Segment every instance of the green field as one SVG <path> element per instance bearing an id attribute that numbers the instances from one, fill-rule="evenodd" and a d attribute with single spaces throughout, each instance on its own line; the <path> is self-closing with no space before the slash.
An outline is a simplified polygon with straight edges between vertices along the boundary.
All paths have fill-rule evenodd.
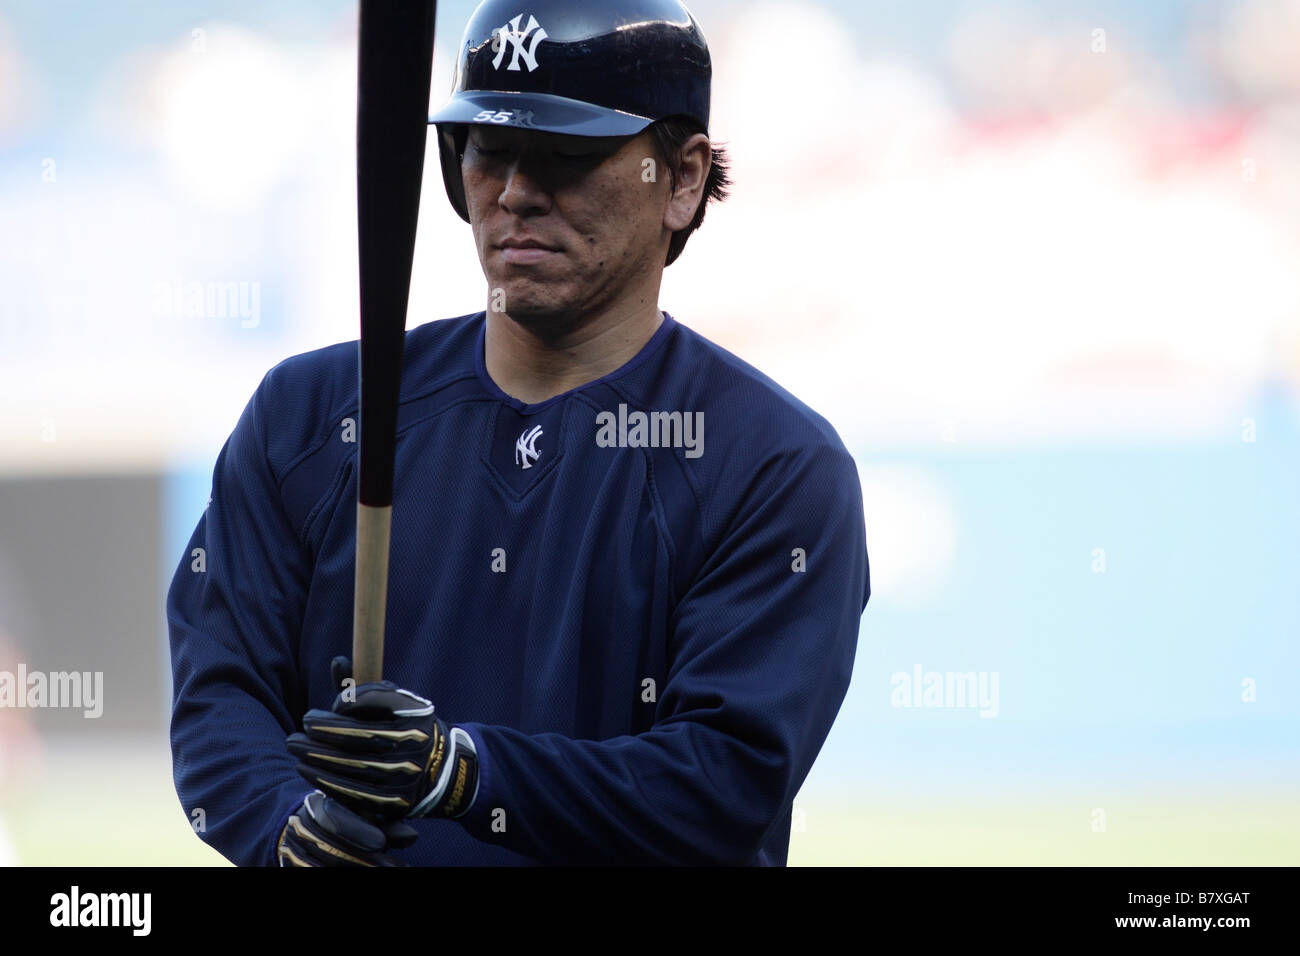
<path id="1" fill-rule="evenodd" d="M 801 798 L 797 803 L 789 860 L 791 865 L 1068 865 L 1174 866 L 1195 865 L 1300 865 L 1300 802 L 1290 793 L 1243 796 L 1118 791 L 1079 797 L 1071 795 L 1029 795 L 992 802 L 958 803 L 908 796 L 855 800 Z M 26 779 L 8 787 L 0 812 L 20 863 L 28 865 L 226 865 L 226 860 L 195 836 L 173 791 L 166 742 L 154 740 L 103 748 L 80 742 L 47 742 L 38 769 Z M 1093 808 L 1105 809 L 1105 832 L 1093 831 Z"/>

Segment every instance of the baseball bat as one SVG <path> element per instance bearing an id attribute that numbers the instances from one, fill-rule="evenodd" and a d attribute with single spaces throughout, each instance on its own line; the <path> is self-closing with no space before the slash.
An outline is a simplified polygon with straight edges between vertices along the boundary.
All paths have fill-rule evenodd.
<path id="1" fill-rule="evenodd" d="M 382 679 L 397 417 L 406 317 L 425 153 L 436 9 L 436 0 L 360 0 L 358 58 L 357 179 L 360 303 L 359 375 L 359 467 L 353 635 L 353 677 L 358 684 Z"/>

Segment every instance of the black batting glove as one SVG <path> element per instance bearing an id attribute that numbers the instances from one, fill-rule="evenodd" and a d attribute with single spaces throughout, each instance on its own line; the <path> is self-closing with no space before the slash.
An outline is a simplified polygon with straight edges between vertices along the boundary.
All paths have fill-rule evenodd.
<path id="1" fill-rule="evenodd" d="M 372 824 L 342 804 L 317 791 L 308 795 L 286 824 L 277 843 L 277 858 L 281 867 L 394 867 L 407 865 L 387 855 L 386 849 L 408 847 L 419 836 L 413 828 L 403 823 L 391 821 L 381 825 Z"/>
<path id="2" fill-rule="evenodd" d="M 379 820 L 427 817 L 458 817 L 469 810 L 477 793 L 478 761 L 473 741 L 463 729 L 448 725 L 435 715 L 433 703 L 388 681 L 345 687 L 335 699 L 332 710 L 311 709 L 303 718 L 304 731 L 287 737 L 288 750 L 299 759 L 298 771 L 315 786 L 360 813 Z M 340 684 L 351 669 L 345 658 L 334 660 L 334 677 Z"/>

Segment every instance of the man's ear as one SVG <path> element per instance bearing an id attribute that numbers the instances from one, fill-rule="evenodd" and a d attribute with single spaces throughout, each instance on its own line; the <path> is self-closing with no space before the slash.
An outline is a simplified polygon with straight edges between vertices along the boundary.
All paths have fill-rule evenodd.
<path id="1" fill-rule="evenodd" d="M 712 161 L 712 151 L 709 138 L 704 133 L 697 133 L 690 137 L 683 146 L 679 164 L 670 176 L 674 189 L 664 213 L 664 225 L 671 233 L 687 229 L 693 221 L 699 205 L 704 199 L 704 191 Z"/>

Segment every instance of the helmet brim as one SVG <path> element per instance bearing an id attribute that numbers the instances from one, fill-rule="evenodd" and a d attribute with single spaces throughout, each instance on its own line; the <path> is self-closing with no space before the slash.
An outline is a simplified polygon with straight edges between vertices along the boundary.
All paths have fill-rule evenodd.
<path id="1" fill-rule="evenodd" d="M 552 94 L 476 90 L 457 93 L 444 107 L 429 116 L 429 124 L 463 124 L 505 126 L 568 135 L 599 137 L 634 135 L 643 131 L 653 121 L 648 118 Z"/>

